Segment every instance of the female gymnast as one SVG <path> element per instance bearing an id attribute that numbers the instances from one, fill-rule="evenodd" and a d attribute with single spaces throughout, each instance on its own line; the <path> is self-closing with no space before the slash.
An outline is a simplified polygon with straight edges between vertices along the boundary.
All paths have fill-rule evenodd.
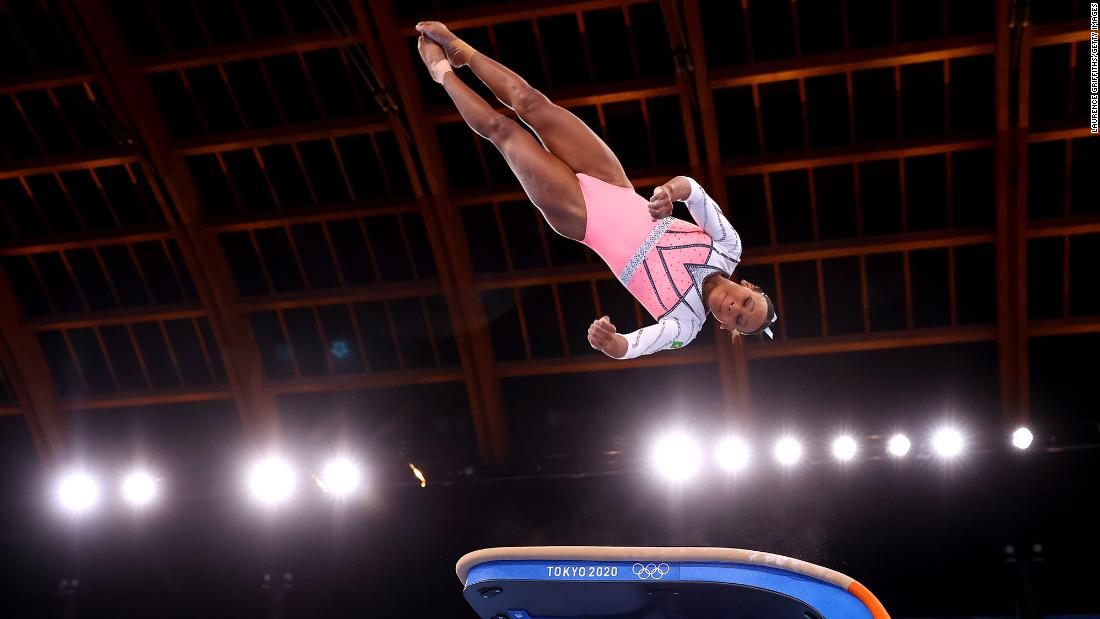
<path id="1" fill-rule="evenodd" d="M 581 119 L 554 103 L 511 70 L 472 48 L 439 22 L 430 21 L 418 23 L 418 50 L 434 81 L 442 84 L 467 124 L 499 150 L 531 200 L 556 232 L 591 248 L 608 264 L 619 280 L 658 322 L 623 336 L 607 316 L 596 319 L 588 329 L 589 345 L 613 358 L 625 359 L 686 345 L 698 335 L 709 311 L 727 330 L 744 335 L 767 334 L 777 318 L 771 299 L 759 288 L 744 280 L 738 283 L 730 279 L 742 253 L 740 238 L 716 204 L 692 178 L 677 176 L 656 189 L 649 201 L 636 193 L 615 154 Z M 466 65 L 498 98 L 532 129 L 542 144 L 515 122 L 494 109 L 451 70 Z M 685 202 L 697 226 L 671 216 L 674 200 Z"/>

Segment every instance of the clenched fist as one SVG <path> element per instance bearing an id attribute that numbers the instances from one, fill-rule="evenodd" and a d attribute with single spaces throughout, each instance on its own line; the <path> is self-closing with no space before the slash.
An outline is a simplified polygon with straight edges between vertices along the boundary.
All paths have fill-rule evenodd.
<path id="1" fill-rule="evenodd" d="M 672 215 L 673 207 L 673 202 L 686 200 L 691 192 L 690 182 L 686 177 L 678 176 L 655 188 L 653 194 L 648 203 L 649 212 L 653 220 L 656 221 Z"/>
<path id="2" fill-rule="evenodd" d="M 655 221 L 671 216 L 673 208 L 673 202 L 665 186 L 659 186 L 654 189 L 653 194 L 648 203 L 648 207 L 651 218 Z"/>
<path id="3" fill-rule="evenodd" d="M 607 316 L 603 316 L 592 323 L 588 330 L 588 341 L 593 348 L 599 350 L 612 358 L 621 358 L 626 355 L 628 344 L 626 338 L 618 334 L 616 328 Z"/>

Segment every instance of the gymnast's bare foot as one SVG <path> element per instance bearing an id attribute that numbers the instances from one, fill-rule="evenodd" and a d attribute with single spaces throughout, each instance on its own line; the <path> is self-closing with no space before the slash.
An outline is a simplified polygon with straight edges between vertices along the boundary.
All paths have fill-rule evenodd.
<path id="1" fill-rule="evenodd" d="M 445 74 L 452 71 L 442 46 L 422 35 L 418 38 L 417 47 L 422 59 L 429 71 L 433 80 L 442 84 Z"/>
<path id="2" fill-rule="evenodd" d="M 445 24 L 437 21 L 424 21 L 417 24 L 416 29 L 423 34 L 443 47 L 452 66 L 457 68 L 467 64 L 475 51 L 473 48 L 460 39 L 449 30 Z"/>

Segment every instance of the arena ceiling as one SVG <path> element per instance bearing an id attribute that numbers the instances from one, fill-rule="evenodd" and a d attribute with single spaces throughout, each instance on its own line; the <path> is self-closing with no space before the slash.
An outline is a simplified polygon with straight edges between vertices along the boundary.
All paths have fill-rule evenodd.
<path id="1" fill-rule="evenodd" d="M 1100 142 L 1089 137 L 1086 108 L 1088 32 L 1081 2 L 1036 2 L 1027 13 L 1007 0 L 768 2 L 609 0 L 515 2 L 321 0 L 317 2 L 4 0 L 0 22 L 0 331 L 3 337 L 0 413 L 22 418 L 43 458 L 64 457 L 97 414 L 191 414 L 259 443 L 299 427 L 350 392 L 374 409 L 371 423 L 402 425 L 401 441 L 428 427 L 438 450 L 497 464 L 517 451 L 513 430 L 527 422 L 513 392 L 554 375 L 605 375 L 636 368 L 712 367 L 723 414 L 743 421 L 753 414 L 755 360 L 985 342 L 995 345 L 1001 415 L 1005 420 L 1025 419 L 1029 410 L 1029 343 L 1035 338 L 1100 332 L 1100 298 L 1091 273 L 1100 259 L 1100 201 L 1088 197 Z M 645 314 L 591 252 L 550 232 L 490 145 L 469 131 L 416 57 L 414 23 L 438 19 L 585 119 L 618 153 L 640 193 L 678 174 L 692 174 L 724 205 L 746 244 L 744 276 L 773 292 L 781 317 L 776 341 L 738 344 L 709 329 L 685 350 L 619 363 L 589 349 L 584 332 L 592 318 L 608 313 L 626 329 L 645 324 Z M 404 410 L 451 410 L 444 421 Z"/>

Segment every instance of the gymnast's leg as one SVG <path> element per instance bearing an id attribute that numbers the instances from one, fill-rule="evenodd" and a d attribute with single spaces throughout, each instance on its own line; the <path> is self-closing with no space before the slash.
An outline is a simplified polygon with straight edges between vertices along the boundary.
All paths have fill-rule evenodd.
<path id="1" fill-rule="evenodd" d="M 442 47 L 422 35 L 418 41 L 418 49 L 434 80 L 442 84 L 466 123 L 478 134 L 491 141 L 501 153 L 533 203 L 540 209 L 547 221 L 559 234 L 578 241 L 584 239 L 587 220 L 583 196 L 574 172 L 571 168 L 545 149 L 526 131 L 514 121 L 495 110 L 452 71 Z"/>
<path id="2" fill-rule="evenodd" d="M 620 162 L 611 150 L 584 122 L 567 110 L 555 104 L 521 77 L 506 67 L 472 48 L 452 33 L 441 22 L 427 21 L 417 25 L 418 30 L 444 47 L 453 67 L 467 65 L 504 105 L 514 110 L 521 119 L 534 130 L 547 149 L 576 172 L 586 174 L 617 186 L 633 188 Z"/>

